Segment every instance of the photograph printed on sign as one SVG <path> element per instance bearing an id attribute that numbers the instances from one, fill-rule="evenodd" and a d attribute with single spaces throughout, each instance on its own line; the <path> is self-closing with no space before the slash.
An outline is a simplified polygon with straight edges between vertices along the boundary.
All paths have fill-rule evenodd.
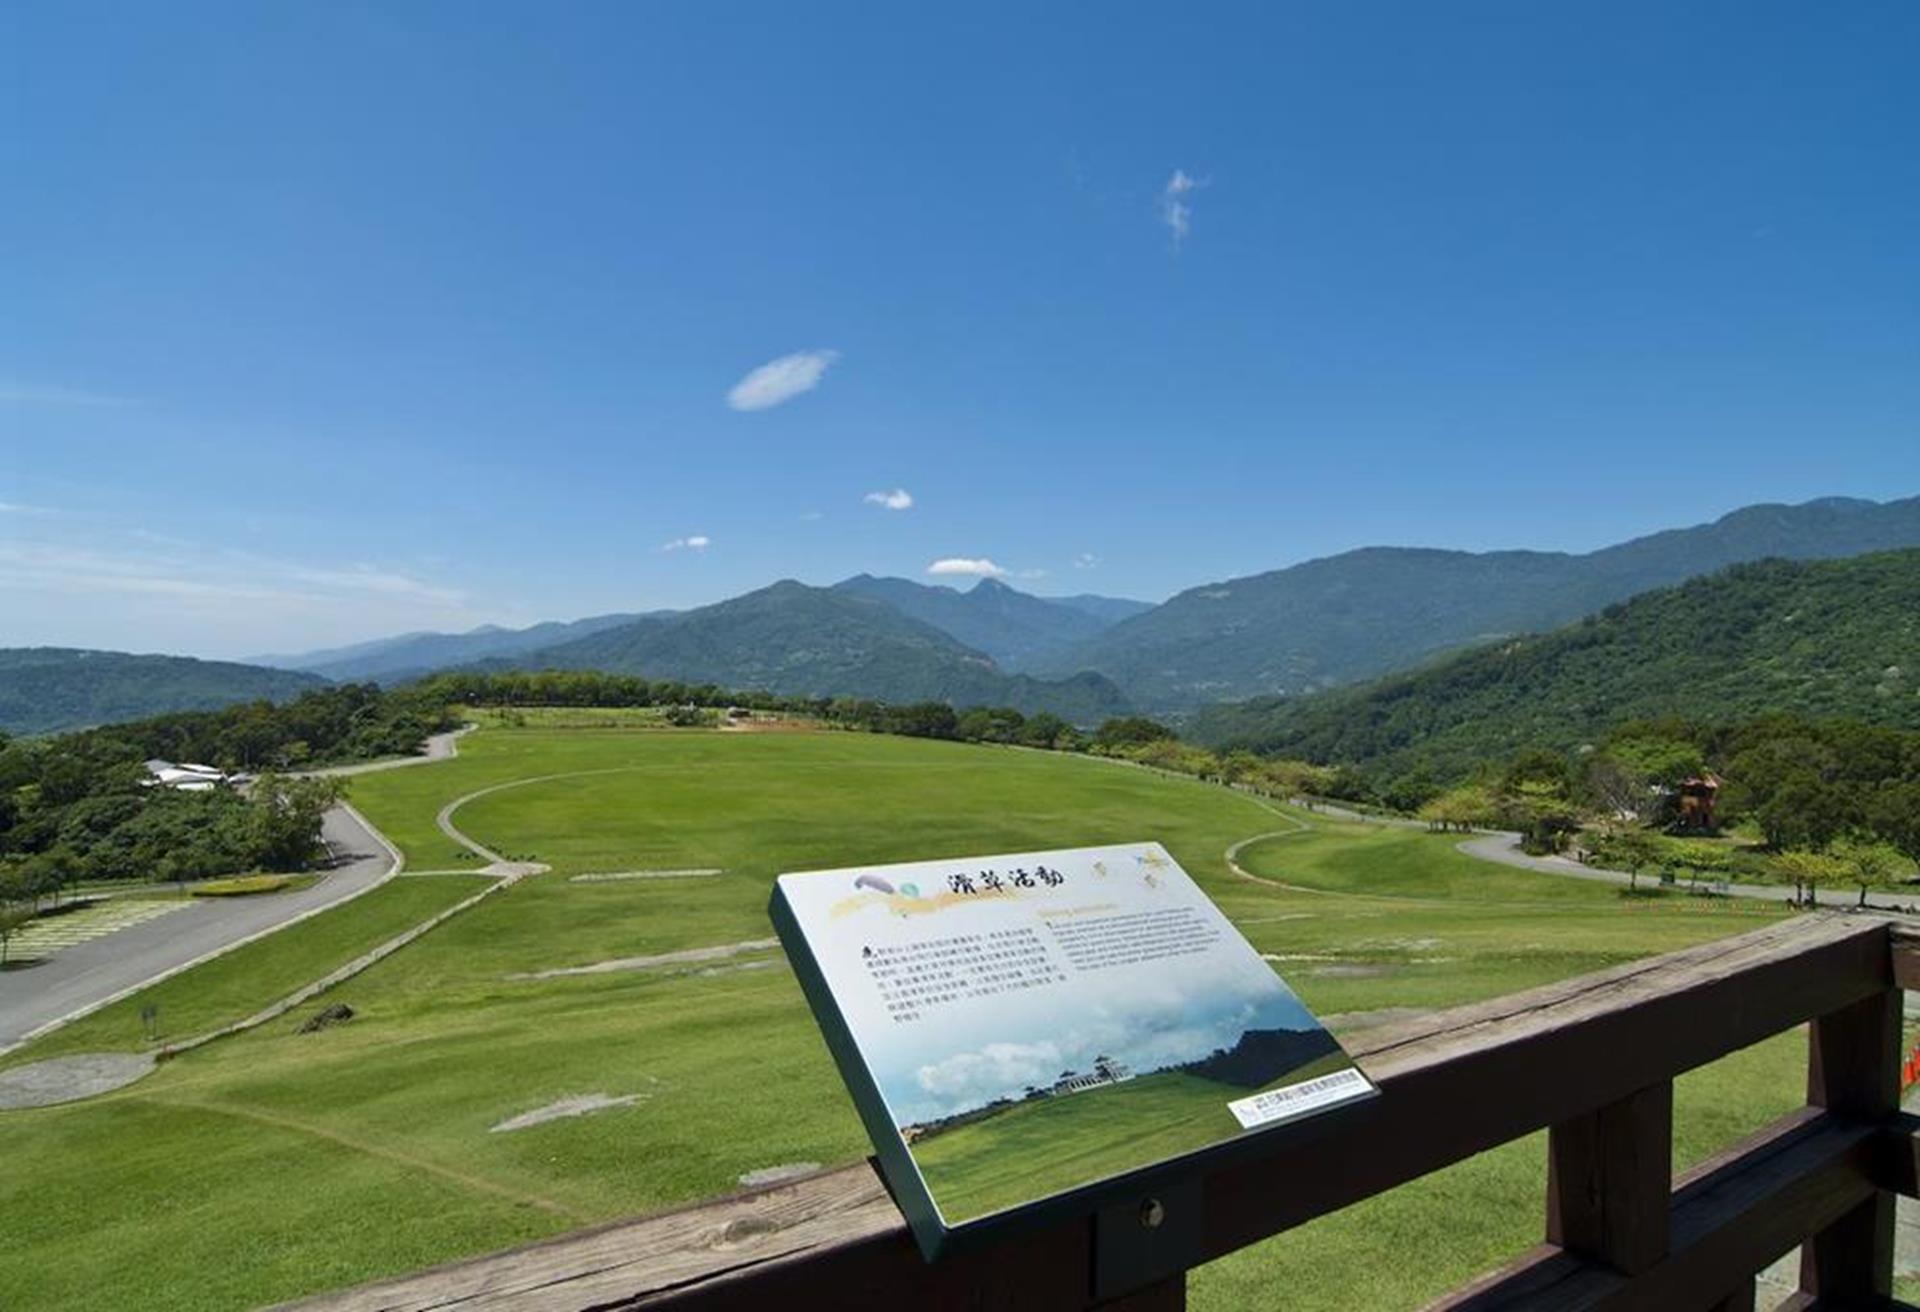
<path id="1" fill-rule="evenodd" d="M 942 1219 L 949 1227 L 1199 1149 L 1373 1091 L 1345 1052 L 1161 846 L 1142 844 L 781 876 L 780 883 L 839 1012 Z"/>

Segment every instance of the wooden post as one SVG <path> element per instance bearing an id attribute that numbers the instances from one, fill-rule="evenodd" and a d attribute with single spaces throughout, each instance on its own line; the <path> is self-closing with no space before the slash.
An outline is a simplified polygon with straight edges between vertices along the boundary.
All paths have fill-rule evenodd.
<path id="1" fill-rule="evenodd" d="M 1757 1301 L 1757 1291 L 1755 1278 L 1749 1277 L 1740 1287 L 1709 1307 L 1706 1312 L 1755 1312 Z"/>
<path id="2" fill-rule="evenodd" d="M 1186 1284 L 1185 1273 L 1181 1273 L 1146 1288 L 1097 1305 L 1098 1312 L 1186 1312 Z"/>
<path id="3" fill-rule="evenodd" d="M 1552 1126 L 1549 1135 L 1547 1241 L 1584 1257 L 1603 1262 L 1630 1276 L 1646 1270 L 1668 1254 L 1672 1165 L 1672 1083 L 1664 1080 L 1579 1117 Z"/>
<path id="4" fill-rule="evenodd" d="M 1815 1020 L 1811 1027 L 1808 1078 L 1808 1102 L 1842 1115 L 1874 1120 L 1892 1115 L 1898 1110 L 1902 992 L 1890 989 Z M 1801 1292 L 1822 1299 L 1884 1299 L 1891 1296 L 1894 1231 L 1894 1197 L 1884 1189 L 1811 1238 L 1802 1247 Z"/>

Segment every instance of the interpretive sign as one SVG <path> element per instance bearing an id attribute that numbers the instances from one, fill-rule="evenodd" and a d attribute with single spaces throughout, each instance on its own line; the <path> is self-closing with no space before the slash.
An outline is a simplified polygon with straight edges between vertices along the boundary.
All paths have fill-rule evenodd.
<path id="1" fill-rule="evenodd" d="M 1188 1154 L 1207 1150 L 1375 1091 L 1329 1033 L 1160 845 L 1146 843 L 781 875 L 774 891 L 771 916 L 876 1147 L 883 1172 L 924 1253 L 931 1259 L 955 1236 L 1064 1195 L 1096 1205 L 1107 1182 Z"/>

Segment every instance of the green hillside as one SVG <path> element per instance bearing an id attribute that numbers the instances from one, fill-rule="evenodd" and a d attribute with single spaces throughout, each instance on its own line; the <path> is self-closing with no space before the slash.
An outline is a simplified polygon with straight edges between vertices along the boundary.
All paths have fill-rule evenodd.
<path id="1" fill-rule="evenodd" d="M 313 674 L 184 657 L 59 648 L 0 648 L 0 730 L 18 733 L 43 733 L 137 719 L 174 711 L 210 710 L 245 701 L 287 699 L 328 682 Z"/>
<path id="2" fill-rule="evenodd" d="M 1883 503 L 1826 497 L 1799 505 L 1756 505 L 1737 510 L 1710 524 L 1661 532 L 1582 555 L 1533 551 L 1470 552 L 1375 546 L 1278 570 L 1196 587 L 1032 666 L 1036 673 L 1096 670 L 1111 677 L 1135 704 L 1147 709 L 1178 710 L 1216 701 L 1271 695 L 1296 695 L 1414 667 L 1452 651 L 1511 635 L 1551 629 L 1653 588 L 1668 586 L 1738 563 L 1766 558 L 1820 559 L 1920 546 L 1920 497 Z"/>
<path id="3" fill-rule="evenodd" d="M 1556 632 L 1485 646 L 1420 671 L 1307 698 L 1270 698 L 1210 708 L 1195 717 L 1191 732 L 1202 741 L 1317 760 L 1429 768 L 1442 776 L 1525 746 L 1576 749 L 1622 720 L 1669 715 L 1726 721 L 1781 712 L 1920 728 L 1920 549 L 1820 562 L 1769 561 L 1746 565 L 1641 596 Z"/>
<path id="4" fill-rule="evenodd" d="M 809 587 L 789 580 L 710 606 L 662 618 L 646 618 L 515 659 L 518 667 L 590 669 L 802 696 L 858 696 L 893 702 L 945 701 L 961 707 L 977 705 L 1013 706 L 1025 712 L 1048 711 L 1083 725 L 1125 712 L 1127 703 L 1109 681 L 1091 673 L 1054 681 L 1004 673 L 988 655 L 965 646 L 938 628 L 902 614 L 881 601 L 839 590 Z"/>
<path id="5" fill-rule="evenodd" d="M 862 574 L 835 584 L 835 590 L 876 599 L 905 615 L 936 627 L 965 645 L 990 655 L 1006 671 L 1022 670 L 1104 630 L 1112 622 L 1071 604 L 1029 595 L 988 577 L 964 592 L 950 587 L 930 586 L 899 578 L 885 578 Z"/>

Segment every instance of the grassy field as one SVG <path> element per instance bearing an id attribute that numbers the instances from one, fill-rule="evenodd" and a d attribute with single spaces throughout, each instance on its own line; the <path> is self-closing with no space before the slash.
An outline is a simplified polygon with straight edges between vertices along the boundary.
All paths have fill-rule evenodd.
<path id="1" fill-rule="evenodd" d="M 1688 899 L 1627 900 L 1609 887 L 1483 865 L 1433 834 L 1305 817 L 1226 790 L 1093 759 L 843 733 L 651 732 L 532 724 L 489 727 L 463 740 L 459 759 L 356 778 L 354 803 L 406 851 L 411 871 L 478 865 L 434 826 L 442 806 L 501 784 L 453 809 L 453 822 L 491 848 L 555 867 L 491 898 L 327 996 L 353 1006 L 354 1020 L 312 1035 L 294 1032 L 311 1006 L 253 1032 L 188 1054 L 127 1089 L 82 1104 L 0 1114 L 0 1201 L 10 1222 L 0 1273 L 9 1308 L 135 1304 L 148 1308 L 240 1307 L 374 1277 L 726 1191 L 746 1172 L 784 1163 L 856 1161 L 869 1148 L 794 981 L 776 952 L 749 946 L 728 959 L 538 979 L 539 972 L 771 937 L 764 910 L 772 876 L 782 870 L 1141 839 L 1161 840 L 1322 1015 L 1460 1003 L 1752 927 L 1778 911 L 1701 911 Z M 1412 1306 L 1537 1240 L 1545 1169 L 1539 1143 L 1498 1150 L 1195 1272 L 1194 1306 Z M 465 878 L 400 878 L 362 899 L 154 989 L 172 1033 L 247 1012 L 473 890 Z M 1789 1035 L 1683 1079 L 1676 1156 L 1684 1164 L 1799 1102 L 1804 1069 L 1801 1044 Z M 12 1057 L 140 1046 L 137 996 Z M 634 1097 L 628 1106 L 497 1134 L 492 1126 L 568 1096 Z M 571 874 L 711 868 L 714 878 L 574 883 Z M 1237 859 L 1256 880 L 1234 875 L 1222 853 L 1258 833 Z"/>

